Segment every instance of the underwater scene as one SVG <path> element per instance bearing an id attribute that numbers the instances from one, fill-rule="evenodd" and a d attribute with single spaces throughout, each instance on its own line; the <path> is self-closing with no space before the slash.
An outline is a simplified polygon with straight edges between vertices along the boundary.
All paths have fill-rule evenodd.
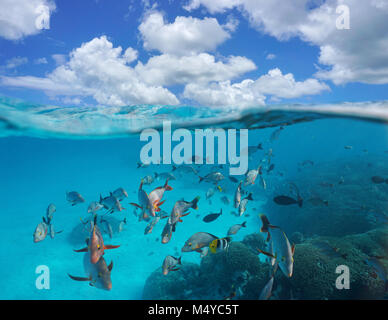
<path id="1" fill-rule="evenodd" d="M 0 101 L 0 150 L 1 248 L 2 276 L 0 280 L 0 299 L 150 299 L 279 300 L 388 299 L 388 119 L 385 102 L 326 105 L 282 105 L 234 111 L 195 107 L 147 106 L 125 107 L 61 107 L 33 104 L 23 101 L 2 97 Z M 230 148 L 222 161 L 218 147 L 223 140 L 216 136 L 213 144 L 204 141 L 200 149 L 194 142 L 198 128 L 229 137 L 232 128 L 236 133 L 236 156 L 247 156 L 247 170 L 233 175 Z M 141 155 L 150 139 L 140 139 L 146 128 L 159 139 L 160 150 L 152 150 L 159 164 L 143 163 Z M 191 135 L 190 149 L 175 149 L 183 139 L 173 140 L 164 130 L 167 121 L 173 131 L 183 129 Z M 169 152 L 184 159 L 184 163 L 167 162 Z M 242 132 L 245 128 L 248 133 L 243 142 Z M 214 149 L 214 164 L 209 158 Z"/>

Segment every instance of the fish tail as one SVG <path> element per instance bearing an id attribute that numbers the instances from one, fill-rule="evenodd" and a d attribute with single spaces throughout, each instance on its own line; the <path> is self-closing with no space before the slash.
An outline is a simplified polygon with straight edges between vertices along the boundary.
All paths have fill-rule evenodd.
<path id="1" fill-rule="evenodd" d="M 204 179 L 204 177 L 197 176 L 199 177 L 199 183 L 203 181 Z"/>
<path id="2" fill-rule="evenodd" d="M 172 187 L 168 185 L 168 180 L 170 179 L 167 178 L 164 186 L 165 190 L 170 191 L 174 189 Z"/>
<path id="3" fill-rule="evenodd" d="M 181 255 L 178 259 L 178 264 L 182 265 L 180 264 L 182 264 L 181 261 Z"/>
<path id="4" fill-rule="evenodd" d="M 178 168 L 177 167 L 173 165 L 172 167 L 172 171 L 174 171 Z"/>
<path id="5" fill-rule="evenodd" d="M 156 172 L 154 172 L 155 178 L 159 177 L 158 176 L 158 173 Z"/>
<path id="6" fill-rule="evenodd" d="M 198 195 L 196 198 L 192 200 L 192 208 L 196 210 L 198 209 L 198 205 L 197 205 L 200 198 Z"/>
<path id="7" fill-rule="evenodd" d="M 250 194 L 246 197 L 246 199 L 251 200 L 253 200 L 252 195 L 252 193 L 248 193 Z"/>
<path id="8" fill-rule="evenodd" d="M 246 227 L 246 221 L 244 221 L 241 225 L 242 227 Z"/>

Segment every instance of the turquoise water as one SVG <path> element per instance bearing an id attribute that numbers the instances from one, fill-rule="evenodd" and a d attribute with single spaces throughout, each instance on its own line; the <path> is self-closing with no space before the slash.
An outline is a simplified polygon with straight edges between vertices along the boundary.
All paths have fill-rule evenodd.
<path id="1" fill-rule="evenodd" d="M 2 267 L 0 299 L 141 299 L 145 282 L 152 272 L 160 268 L 166 255 L 181 254 L 183 263 L 200 263 L 199 253 L 181 253 L 181 248 L 190 235 L 201 230 L 223 238 L 230 226 L 247 220 L 247 228 L 242 228 L 232 241 L 241 241 L 247 235 L 259 232 L 261 224 L 257 214 L 264 212 L 278 224 L 286 226 L 292 215 L 279 216 L 276 212 L 265 212 L 274 195 L 289 181 L 308 178 L 303 170 L 298 172 L 299 163 L 309 159 L 314 162 L 314 168 L 307 173 L 313 177 L 323 174 L 319 169 L 320 165 L 342 163 L 382 163 L 376 172 L 363 171 L 367 184 L 361 187 L 369 191 L 374 186 L 369 177 L 379 174 L 388 174 L 388 166 L 384 162 L 388 156 L 388 134 L 383 102 L 375 104 L 357 105 L 357 117 L 349 118 L 344 105 L 326 106 L 331 113 L 321 112 L 325 106 L 312 107 L 308 110 L 290 106 L 263 113 L 262 109 L 243 111 L 215 111 L 205 108 L 184 107 L 180 110 L 166 106 L 130 108 L 88 108 L 84 109 L 38 106 L 3 98 L 0 102 L 0 188 L 1 216 L 0 233 L 2 237 L 0 256 Z M 169 244 L 161 244 L 160 237 L 165 221 L 158 222 L 151 234 L 143 235 L 147 223 L 138 221 L 129 202 L 137 202 L 137 191 L 142 177 L 159 172 L 172 172 L 172 165 L 151 165 L 146 168 L 137 168 L 141 148 L 145 143 L 140 141 L 138 131 L 148 127 L 160 127 L 162 120 L 171 120 L 174 127 L 249 128 L 249 146 L 255 146 L 261 142 L 264 150 L 256 152 L 249 161 L 249 169 L 256 168 L 271 147 L 273 151 L 272 163 L 276 165 L 272 173 L 263 173 L 268 187 L 265 191 L 258 183 L 246 189 L 254 195 L 243 217 L 231 215 L 233 198 L 237 184 L 227 178 L 218 184 L 223 189 L 211 198 L 211 204 L 205 197 L 206 191 L 213 185 L 205 182 L 198 184 L 198 177 L 193 174 L 176 175 L 176 180 L 170 181 L 173 190 L 165 193 L 162 209 L 169 213 L 176 201 L 182 198 L 189 201 L 200 195 L 199 207 L 181 220 Z M 104 257 L 108 263 L 113 260 L 112 281 L 113 287 L 111 291 L 100 290 L 85 283 L 72 281 L 67 274 L 83 276 L 83 254 L 72 251 L 83 247 L 87 234 L 78 233 L 72 229 L 80 225 L 80 218 L 89 219 L 87 208 L 90 202 L 99 200 L 100 193 L 105 196 L 119 187 L 126 189 L 129 197 L 121 201 L 126 210 L 109 215 L 109 219 L 127 220 L 124 230 L 110 238 L 107 233 L 103 233 L 105 244 L 120 244 L 120 248 L 106 251 Z M 53 221 L 57 230 L 64 230 L 53 239 L 48 236 L 40 243 L 33 243 L 32 234 L 50 202 L 57 206 Z M 35 285 L 36 278 L 35 267 L 46 264 L 50 270 L 50 290 L 38 290 Z M 79 191 L 86 202 L 72 207 L 66 200 L 66 191 Z M 222 207 L 224 214 L 211 223 L 203 223 L 202 218 L 210 212 L 219 212 Z M 148 192 L 165 183 L 163 179 L 143 187 Z M 278 138 L 271 143 L 270 136 L 281 125 L 285 126 Z M 200 176 L 210 172 L 214 166 L 204 165 L 198 168 Z M 333 197 L 346 199 L 350 194 L 335 193 Z M 228 206 L 220 199 L 225 195 L 232 201 Z M 228 164 L 221 171 L 228 178 Z M 303 185 L 298 185 L 302 195 L 307 193 Z M 383 222 L 368 229 L 386 227 Z M 362 205 L 363 199 L 355 199 Z M 388 207 L 383 214 L 388 214 Z"/>

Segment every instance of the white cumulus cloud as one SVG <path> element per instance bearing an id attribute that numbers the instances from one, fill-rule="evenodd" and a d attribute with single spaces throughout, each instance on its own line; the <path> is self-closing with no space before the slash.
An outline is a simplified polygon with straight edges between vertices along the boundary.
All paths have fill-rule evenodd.
<path id="1" fill-rule="evenodd" d="M 231 56 L 221 61 L 216 61 L 215 56 L 205 53 L 201 53 L 197 55 L 185 56 L 177 56 L 169 54 L 164 54 L 150 58 L 146 64 L 139 62 L 135 68 L 141 79 L 147 83 L 155 85 L 168 85 L 192 83 L 196 83 L 200 82 L 205 83 L 212 81 L 222 81 L 237 78 L 245 73 L 256 69 L 255 64 L 250 60 L 244 57 L 236 56 Z"/>
<path id="2" fill-rule="evenodd" d="M 316 75 L 323 79 L 331 80 L 336 84 L 342 84 L 350 82 L 360 82 L 374 84 L 388 84 L 388 0 L 372 0 L 368 1 L 352 0 L 330 0 L 322 1 L 300 0 L 289 1 L 279 0 L 192 0 L 184 7 L 188 10 L 193 10 L 203 6 L 211 13 L 225 12 L 232 8 L 238 8 L 249 20 L 252 26 L 262 32 L 275 37 L 280 40 L 286 40 L 292 37 L 297 37 L 320 48 L 319 62 L 324 66 Z M 349 8 L 350 30 L 340 30 L 335 26 L 340 14 L 336 12 L 339 5 L 345 5 Z"/>
<path id="3" fill-rule="evenodd" d="M 0 37 L 10 40 L 19 40 L 26 36 L 38 34 L 42 29 L 49 29 L 50 16 L 56 7 L 54 1 L 50 0 L 0 0 Z"/>
<path id="4" fill-rule="evenodd" d="M 271 70 L 266 74 L 255 80 L 247 79 L 239 83 L 232 84 L 228 81 L 213 83 L 209 85 L 197 84 L 188 84 L 185 88 L 184 93 L 184 97 L 190 99 L 195 100 L 204 105 L 235 107 L 252 107 L 265 104 L 265 99 L 269 96 L 276 100 L 283 98 L 288 99 L 309 95 L 315 95 L 330 89 L 327 85 L 312 78 L 299 82 L 295 80 L 293 74 L 284 74 L 277 68 Z"/>
<path id="5" fill-rule="evenodd" d="M 127 65 L 128 56 L 122 53 L 122 48 L 118 47 L 114 48 L 111 42 L 104 35 L 84 44 L 71 52 L 69 61 L 65 64 L 59 66 L 45 78 L 31 77 L 1 77 L 2 84 L 12 86 L 16 86 L 43 90 L 52 95 L 91 96 L 100 104 L 116 106 L 131 104 L 179 104 L 178 99 L 168 90 L 160 86 L 154 86 L 148 85 L 138 79 L 135 71 Z"/>
<path id="6" fill-rule="evenodd" d="M 187 55 L 215 50 L 218 45 L 231 37 L 226 28 L 230 29 L 232 23 L 230 20 L 227 28 L 222 27 L 215 18 L 207 18 L 201 19 L 190 17 L 177 16 L 173 23 L 166 22 L 163 16 L 160 12 L 153 12 L 148 14 L 139 26 L 139 30 L 143 40 L 143 45 L 146 50 L 157 50 L 163 53 L 168 53 L 176 55 Z"/>

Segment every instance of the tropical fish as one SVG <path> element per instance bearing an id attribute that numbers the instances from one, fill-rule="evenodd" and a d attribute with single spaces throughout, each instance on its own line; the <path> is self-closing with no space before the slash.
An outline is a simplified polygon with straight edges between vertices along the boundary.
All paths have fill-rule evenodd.
<path id="1" fill-rule="evenodd" d="M 185 243 L 181 250 L 183 252 L 188 252 L 195 251 L 200 253 L 202 252 L 202 248 L 207 247 L 208 247 L 211 242 L 216 239 L 218 239 L 218 237 L 206 232 L 198 232 L 194 234 L 185 242 Z"/>
<path id="2" fill-rule="evenodd" d="M 206 198 L 207 200 L 211 198 L 215 193 L 215 192 L 214 188 L 209 188 L 206 193 Z"/>
<path id="3" fill-rule="evenodd" d="M 275 165 L 273 164 L 272 164 L 268 167 L 267 172 L 268 173 L 269 173 L 274 169 Z"/>
<path id="4" fill-rule="evenodd" d="M 47 235 L 48 229 L 48 225 L 43 221 L 38 224 L 33 234 L 33 241 L 36 243 L 41 241 L 45 239 Z"/>
<path id="5" fill-rule="evenodd" d="M 155 225 L 159 222 L 160 218 L 160 216 L 155 216 L 151 221 L 146 227 L 144 232 L 145 236 L 146 234 L 150 234 L 152 231 Z"/>
<path id="6" fill-rule="evenodd" d="M 273 285 L 274 281 L 274 277 L 277 269 L 277 265 L 276 265 L 272 275 L 271 274 L 270 279 L 264 287 L 261 292 L 259 298 L 259 300 L 268 300 L 272 294 Z"/>
<path id="7" fill-rule="evenodd" d="M 64 231 L 63 230 L 59 231 L 56 232 L 54 229 L 54 228 L 53 224 L 50 224 L 49 226 L 50 236 L 53 240 L 55 236 L 55 235 L 60 233 Z"/>
<path id="8" fill-rule="evenodd" d="M 53 216 L 53 215 L 56 211 L 56 206 L 53 203 L 49 204 L 49 205 L 46 210 L 46 217 L 50 220 L 52 220 Z"/>
<path id="9" fill-rule="evenodd" d="M 206 215 L 203 219 L 203 221 L 207 223 L 211 222 L 215 220 L 221 215 L 222 215 L 222 207 L 219 213 L 213 213 Z"/>
<path id="10" fill-rule="evenodd" d="M 263 189 L 266 190 L 267 186 L 266 182 L 263 176 L 261 174 L 260 176 L 260 183 Z"/>
<path id="11" fill-rule="evenodd" d="M 200 257 L 201 259 L 207 255 L 209 251 L 209 247 L 205 247 L 202 249 L 202 253 L 201 251 Z"/>
<path id="12" fill-rule="evenodd" d="M 94 201 L 90 203 L 87 210 L 88 213 L 93 213 L 93 214 L 95 213 L 104 207 L 103 205 L 96 201 Z"/>
<path id="13" fill-rule="evenodd" d="M 171 173 L 170 172 L 166 172 L 158 173 L 156 172 L 154 173 L 155 179 L 160 180 L 169 180 L 171 181 L 176 180 L 175 176 Z"/>
<path id="14" fill-rule="evenodd" d="M 105 227 L 108 234 L 111 239 L 113 236 L 113 230 L 111 225 L 107 220 L 103 220 L 101 221 L 105 223 Z"/>
<path id="15" fill-rule="evenodd" d="M 89 252 L 90 254 L 90 262 L 93 264 L 97 263 L 99 260 L 104 254 L 104 250 L 117 248 L 120 246 L 118 245 L 104 245 L 104 243 L 103 238 L 99 229 L 97 225 L 97 216 L 95 216 L 94 221 L 94 223 L 92 223 L 92 229 L 89 237 L 86 241 L 87 247 L 77 250 L 73 250 L 76 252 Z"/>
<path id="16" fill-rule="evenodd" d="M 342 258 L 346 259 L 347 255 L 348 254 L 342 254 L 340 251 L 340 249 L 332 246 L 327 242 L 325 241 L 314 241 L 313 240 L 312 245 L 319 249 L 320 252 L 329 257 L 334 258 Z"/>
<path id="17" fill-rule="evenodd" d="M 172 171 L 175 171 L 179 173 L 180 174 L 185 174 L 192 173 L 196 175 L 198 174 L 198 171 L 191 165 L 181 165 L 177 166 L 172 166 Z"/>
<path id="18" fill-rule="evenodd" d="M 212 172 L 203 177 L 200 177 L 199 175 L 199 183 L 203 181 L 209 182 L 212 183 L 217 183 L 225 178 L 223 174 L 221 172 L 215 171 L 217 172 Z"/>
<path id="19" fill-rule="evenodd" d="M 221 200 L 225 205 L 229 205 L 230 203 L 230 201 L 228 197 L 227 196 L 223 196 L 221 199 Z"/>
<path id="20" fill-rule="evenodd" d="M 112 192 L 110 192 L 110 195 L 104 198 L 100 195 L 100 199 L 99 203 L 110 213 L 112 213 L 116 211 L 121 211 L 126 209 L 124 208 L 123 208 L 117 197 L 114 196 Z"/>
<path id="21" fill-rule="evenodd" d="M 388 180 L 382 177 L 378 176 L 373 176 L 371 179 L 373 183 L 378 184 L 385 183 L 383 182 L 387 183 Z"/>
<path id="22" fill-rule="evenodd" d="M 168 243 L 171 240 L 173 229 L 172 225 L 167 221 L 166 225 L 165 226 L 162 231 L 161 237 L 161 242 L 164 244 Z"/>
<path id="23" fill-rule="evenodd" d="M 143 180 L 141 180 L 141 181 L 138 192 L 138 198 L 139 204 L 133 203 L 129 203 L 132 205 L 141 209 L 140 221 L 141 220 L 148 220 L 151 216 L 155 217 L 156 216 L 155 211 L 156 213 L 156 209 L 154 205 L 150 200 L 148 195 L 142 188 L 143 184 Z"/>
<path id="24" fill-rule="evenodd" d="M 246 206 L 249 200 L 253 200 L 252 195 L 252 193 L 249 193 L 249 195 L 243 199 L 242 199 L 238 208 L 239 215 L 242 216 L 246 210 Z"/>
<path id="25" fill-rule="evenodd" d="M 273 142 L 278 139 L 281 132 L 284 128 L 285 127 L 280 126 L 282 127 L 280 127 L 272 133 L 270 137 L 270 141 Z"/>
<path id="26" fill-rule="evenodd" d="M 124 200 L 123 199 L 128 197 L 128 193 L 127 192 L 124 188 L 121 187 L 117 189 L 113 192 L 113 196 L 114 196 L 120 201 Z"/>
<path id="27" fill-rule="evenodd" d="M 267 230 L 270 236 L 269 238 L 272 243 L 272 253 L 266 252 L 257 248 L 259 252 L 268 256 L 275 259 L 283 273 L 286 277 L 291 277 L 293 272 L 293 265 L 294 259 L 293 259 L 295 247 L 290 245 L 289 241 L 285 233 L 278 227 L 270 225 L 270 224 L 267 218 L 261 217 L 263 222 L 264 220 L 266 225 L 262 227 L 262 230 Z"/>
<path id="28" fill-rule="evenodd" d="M 169 255 L 167 256 L 166 256 L 163 262 L 162 268 L 163 272 L 163 275 L 167 275 L 170 271 L 178 271 L 177 265 L 181 265 L 181 257 L 177 258 Z"/>
<path id="29" fill-rule="evenodd" d="M 84 198 L 79 193 L 75 191 L 70 191 L 72 192 L 66 192 L 66 197 L 67 201 L 71 203 L 72 206 L 76 206 L 74 205 L 85 202 Z"/>
<path id="30" fill-rule="evenodd" d="M 124 227 L 124 226 L 127 222 L 125 217 L 119 224 L 118 231 L 119 233 L 123 231 Z"/>
<path id="31" fill-rule="evenodd" d="M 287 206 L 288 205 L 298 204 L 300 208 L 301 206 L 302 208 L 302 203 L 304 202 L 296 200 L 288 196 L 281 195 L 273 198 L 273 200 L 276 204 L 281 205 Z"/>
<path id="32" fill-rule="evenodd" d="M 242 183 L 241 181 L 237 188 L 235 192 L 234 199 L 234 208 L 239 208 L 241 200 L 241 187 Z"/>
<path id="33" fill-rule="evenodd" d="M 236 224 L 230 227 L 227 233 L 228 237 L 230 235 L 235 235 L 243 226 L 245 229 L 246 225 L 246 221 L 245 221 L 241 224 Z"/>
<path id="34" fill-rule="evenodd" d="M 184 200 L 180 200 L 175 203 L 169 218 L 168 223 L 172 225 L 172 231 L 175 232 L 175 227 L 178 222 L 182 222 L 181 218 L 189 214 L 188 210 L 192 208 L 193 209 L 197 210 L 198 208 L 198 202 L 200 198 L 199 196 L 198 196 L 191 201 L 192 202 L 188 202 Z"/>
<path id="35" fill-rule="evenodd" d="M 221 252 L 227 250 L 228 250 L 231 241 L 231 237 L 224 237 L 226 238 L 218 239 L 214 239 L 209 245 L 210 252 L 214 253 Z"/>
<path id="36" fill-rule="evenodd" d="M 145 168 L 149 166 L 149 164 L 146 164 L 138 162 L 137 164 L 137 168 Z"/>
<path id="37" fill-rule="evenodd" d="M 244 186 L 251 185 L 253 185 L 255 182 L 258 175 L 261 170 L 261 165 L 255 170 L 250 170 L 246 173 L 246 177 L 244 182 Z"/>
<path id="38" fill-rule="evenodd" d="M 148 175 L 142 178 L 142 180 L 144 185 L 149 185 L 153 183 L 154 181 L 154 177 L 150 175 Z"/>
<path id="39" fill-rule="evenodd" d="M 166 181 L 164 185 L 156 188 L 152 191 L 150 193 L 148 196 L 149 200 L 152 205 L 152 209 L 154 213 L 156 212 L 160 212 L 160 206 L 166 201 L 161 201 L 164 195 L 165 191 L 170 191 L 174 189 L 169 185 L 168 184 L 169 179 L 166 179 Z"/>
<path id="40" fill-rule="evenodd" d="M 108 266 L 104 258 L 102 257 L 95 263 L 90 263 L 91 258 L 89 253 L 84 254 L 84 267 L 87 277 L 79 277 L 68 274 L 70 278 L 76 281 L 88 281 L 90 285 L 101 289 L 110 290 L 112 289 L 111 272 L 113 268 L 113 262 Z"/>

